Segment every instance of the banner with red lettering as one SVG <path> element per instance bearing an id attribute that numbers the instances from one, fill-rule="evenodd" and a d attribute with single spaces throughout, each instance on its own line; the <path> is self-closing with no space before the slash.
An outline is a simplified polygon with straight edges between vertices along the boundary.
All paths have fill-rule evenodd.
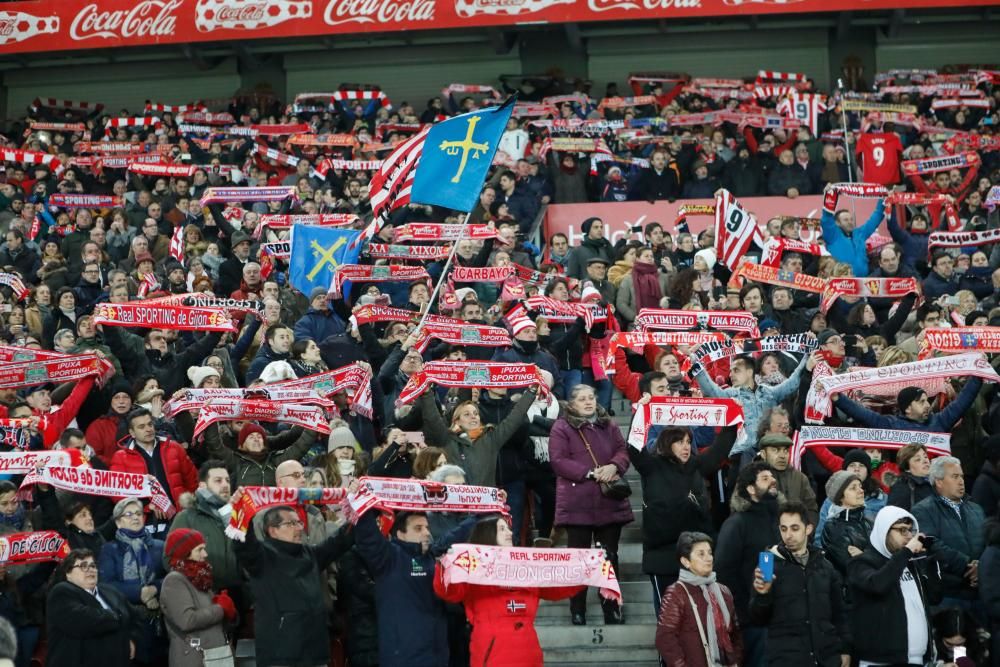
<path id="1" fill-rule="evenodd" d="M 822 298 L 820 309 L 824 313 L 828 311 L 833 302 L 841 296 L 847 296 L 861 298 L 888 298 L 899 299 L 910 293 L 920 294 L 919 283 L 916 278 L 865 278 L 841 277 L 827 279 L 827 289 Z"/>
<path id="2" fill-rule="evenodd" d="M 931 456 L 951 456 L 950 434 L 910 430 L 876 429 L 852 427 L 832 427 L 803 425 L 796 434 L 790 454 L 790 463 L 797 469 L 801 469 L 801 459 L 806 450 L 815 447 L 836 447 L 890 450 L 897 451 L 906 445 L 915 444 L 924 446 Z"/>
<path id="3" fill-rule="evenodd" d="M 405 322 L 416 321 L 419 317 L 419 313 L 408 310 L 372 304 L 368 304 L 359 308 L 353 312 L 352 316 L 358 325 L 367 324 L 373 322 Z"/>
<path id="4" fill-rule="evenodd" d="M 57 561 L 61 561 L 71 550 L 66 541 L 56 530 L 13 533 L 0 536 L 0 565 L 7 567 L 32 563 Z"/>
<path id="5" fill-rule="evenodd" d="M 640 450 L 645 447 L 648 431 L 651 426 L 670 426 L 693 427 L 703 426 L 716 427 L 739 426 L 741 431 L 737 438 L 737 443 L 744 441 L 746 437 L 742 430 L 744 420 L 742 407 L 736 399 L 659 396 L 644 404 L 637 404 L 627 439 L 628 444 Z"/>
<path id="6" fill-rule="evenodd" d="M 49 485 L 68 492 L 114 498 L 150 498 L 151 505 L 169 517 L 175 515 L 175 509 L 170 499 L 154 476 L 145 474 L 106 470 L 99 470 L 88 467 L 69 467 L 47 466 L 30 473 L 23 480 L 20 487 L 21 493 L 26 493 L 37 483 Z"/>
<path id="7" fill-rule="evenodd" d="M 613 333 L 609 340 L 608 351 L 605 360 L 605 366 L 607 374 L 614 374 L 614 358 L 618 347 L 626 347 L 640 352 L 646 345 L 696 347 L 707 343 L 724 341 L 728 339 L 727 335 L 720 331 L 691 332 L 679 331 L 629 331 Z"/>
<path id="8" fill-rule="evenodd" d="M 222 421 L 259 421 L 291 424 L 325 434 L 330 432 L 329 423 L 322 408 L 308 405 L 295 405 L 267 400 L 248 400 L 236 398 L 214 398 L 201 406 L 193 432 L 195 438 L 210 425 Z"/>
<path id="9" fill-rule="evenodd" d="M 337 267 L 331 287 L 331 293 L 339 295 L 344 282 L 350 281 L 355 282 L 361 281 L 368 282 L 409 282 L 431 278 L 423 266 L 397 265 L 351 265 L 345 264 Z"/>
<path id="10" fill-rule="evenodd" d="M 414 347 L 423 354 L 432 339 L 437 339 L 450 344 L 464 346 L 494 347 L 499 348 L 511 346 L 511 337 L 506 328 L 462 322 L 453 324 L 427 321 L 421 326 L 417 342 Z"/>
<path id="11" fill-rule="evenodd" d="M 536 365 L 520 363 L 455 361 L 455 362 L 439 361 L 424 364 L 423 369 L 417 373 L 413 373 L 400 393 L 397 404 L 401 405 L 415 401 L 431 383 L 446 387 L 473 388 L 502 387 L 507 388 L 526 387 L 538 385 L 543 394 L 547 392 L 546 386 Z"/>
<path id="12" fill-rule="evenodd" d="M 27 451 L 0 451 L 0 474 L 14 475 L 31 473 L 39 467 L 53 466 L 58 467 L 75 467 L 84 464 L 82 451 L 75 449 L 61 449 L 57 450 Z M 5 441 L 5 445 L 10 444 Z"/>
<path id="13" fill-rule="evenodd" d="M 822 293 L 826 287 L 826 281 L 821 278 L 804 273 L 786 270 L 773 266 L 744 262 L 739 269 L 738 275 L 743 278 L 755 282 L 781 286 L 793 289 L 815 293 Z"/>
<path id="14" fill-rule="evenodd" d="M 759 337 L 757 319 L 749 311 L 697 311 L 646 308 L 639 311 L 634 323 L 637 330 L 683 330 L 699 328 L 709 328 L 724 331 L 733 331 L 747 334 L 753 337 Z"/>
<path id="15" fill-rule="evenodd" d="M 922 332 L 923 336 L 922 346 L 930 350 L 952 354 L 968 352 L 972 350 L 989 354 L 1000 353 L 1000 327 L 983 326 L 977 327 L 967 327 L 935 328 L 926 329 Z"/>
<path id="16" fill-rule="evenodd" d="M 350 519 L 356 523 L 358 518 L 371 509 L 398 511 L 506 514 L 506 508 L 497 489 L 492 487 L 444 484 L 425 480 L 370 477 L 361 477 L 358 492 L 346 496 Z"/>
<path id="17" fill-rule="evenodd" d="M 502 282 L 511 276 L 516 274 L 513 266 L 508 265 L 501 267 L 467 267 L 457 266 L 453 267 L 451 277 L 453 281 L 458 283 L 477 282 Z"/>
<path id="18" fill-rule="evenodd" d="M 44 361 L 70 359 L 81 355 L 66 354 L 43 350 L 38 350 L 6 345 L 0 345 L 0 362 L 15 363 L 22 363 L 34 361 Z M 105 359 L 99 359 L 100 373 L 99 382 L 104 382 L 115 373 L 113 364 Z"/>
<path id="19" fill-rule="evenodd" d="M 814 378 L 806 399 L 805 418 L 808 423 L 820 424 L 831 413 L 832 403 L 830 398 L 832 394 L 874 387 L 891 383 L 904 382 L 908 385 L 919 385 L 915 380 L 925 380 L 933 378 L 977 377 L 992 382 L 1000 381 L 1000 377 L 982 353 L 965 353 L 876 368 L 864 369 L 843 374 Z"/>
<path id="20" fill-rule="evenodd" d="M 347 488 L 317 488 L 244 486 L 242 494 L 233 502 L 229 523 L 225 529 L 225 535 L 242 543 L 255 515 L 265 509 L 276 506 L 291 506 L 297 509 L 309 505 L 342 505 L 347 497 Z"/>
<path id="21" fill-rule="evenodd" d="M 161 303 L 148 304 L 140 301 L 125 303 L 102 303 L 97 305 L 94 312 L 94 323 L 109 326 L 138 327 L 177 330 L 234 332 L 238 330 L 227 311 L 217 308 L 190 307 Z"/>
<path id="22" fill-rule="evenodd" d="M 372 418 L 373 398 L 371 386 L 372 370 L 369 365 L 358 362 L 338 368 L 292 380 L 267 385 L 267 389 L 308 389 L 325 398 L 329 398 L 340 392 L 348 392 L 351 397 L 350 407 L 354 411 L 370 419 Z"/>
<path id="23" fill-rule="evenodd" d="M 410 245 L 392 244 L 370 243 L 367 247 L 365 254 L 369 257 L 379 259 L 399 259 L 421 261 L 433 261 L 447 258 L 451 251 L 451 245 Z"/>
<path id="24" fill-rule="evenodd" d="M 4 364 L 0 369 L 0 388 L 21 388 L 50 383 L 64 383 L 83 379 L 87 377 L 103 375 L 103 368 L 98 357 L 93 352 L 51 359 L 43 359 L 20 363 Z"/>
<path id="25" fill-rule="evenodd" d="M 491 238 L 500 238 L 498 232 L 492 225 L 484 224 L 471 224 L 465 225 L 434 223 L 410 223 L 394 228 L 394 241 L 453 241 L 461 239 L 470 239 L 483 240 Z"/>
<path id="26" fill-rule="evenodd" d="M 602 598 L 621 602 L 621 593 L 616 574 L 603 549 L 548 549 L 492 546 L 473 544 L 454 544 L 439 561 L 445 586 L 462 583 L 484 586 L 498 586 L 508 588 L 542 588 L 584 586 L 597 587 Z M 516 613 L 517 600 L 512 600 L 508 605 L 508 611 Z"/>

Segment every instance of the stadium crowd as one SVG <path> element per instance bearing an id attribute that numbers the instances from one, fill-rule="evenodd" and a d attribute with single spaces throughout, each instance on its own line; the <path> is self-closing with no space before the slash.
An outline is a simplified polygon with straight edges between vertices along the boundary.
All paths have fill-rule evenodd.
<path id="1" fill-rule="evenodd" d="M 454 269 L 515 269 L 514 278 L 455 282 L 443 275 L 444 255 L 425 260 L 405 255 L 416 223 L 461 224 L 463 214 L 414 203 L 393 211 L 369 242 L 389 245 L 388 259 L 362 248 L 360 264 L 425 267 L 429 278 L 396 282 L 358 280 L 341 295 L 321 286 L 303 294 L 290 285 L 289 220 L 365 228 L 373 218 L 368 183 L 381 160 L 422 126 L 496 101 L 500 93 L 487 86 L 452 86 L 421 109 L 363 86 L 290 102 L 242 96 L 220 112 L 160 105 L 108 115 L 90 105 L 37 100 L 24 120 L 4 127 L 5 176 L 0 184 L 0 358 L 0 412 L 5 452 L 67 452 L 52 465 L 150 475 L 169 502 L 117 493 L 83 494 L 34 465 L 0 480 L 0 528 L 6 535 L 56 531 L 70 551 L 43 562 L 9 560 L 0 571 L 0 614 L 18 630 L 18 665 L 84 666 L 232 664 L 231 641 L 254 636 L 257 665 L 314 667 L 340 661 L 353 666 L 540 665 L 544 659 L 532 626 L 540 599 L 569 599 L 567 617 L 573 625 L 593 624 L 582 585 L 531 588 L 447 583 L 440 560 L 452 544 L 586 549 L 598 544 L 615 567 L 623 527 L 633 521 L 624 475 L 633 466 L 642 480 L 642 566 L 659 621 L 654 643 L 666 665 L 1000 665 L 1000 410 L 993 369 L 1000 358 L 1000 242 L 998 213 L 998 72 L 882 74 L 872 92 L 823 97 L 804 76 L 764 73 L 754 82 L 638 74 L 627 98 L 611 86 L 599 101 L 582 85 L 546 90 L 550 82 L 526 82 L 470 221 L 487 231 L 458 241 Z M 537 242 L 537 222 L 547 204 L 720 198 L 778 196 L 824 195 L 829 204 L 819 221 L 792 215 L 761 221 L 742 263 L 726 248 L 736 229 L 712 224 L 695 235 L 686 220 L 649 222 L 612 244 L 609 225 L 595 216 L 580 221 L 580 244 L 559 233 Z M 496 487 L 511 516 L 399 511 L 381 526 L 372 511 L 353 518 L 337 504 L 290 503 L 265 508 L 238 540 L 228 531 L 256 487 L 346 489 L 357 494 L 367 476 Z M 225 415 L 202 390 L 243 389 L 241 401 L 276 395 L 288 384 L 347 367 L 357 370 L 367 386 L 338 384 L 321 405 L 321 423 Z M 642 414 L 660 404 L 738 406 L 739 423 L 683 418 L 623 434 L 612 409 L 618 391 Z M 444 385 L 423 370 L 438 361 L 534 364 L 541 382 L 525 387 L 486 382 Z M 115 318 L 115 307 L 136 302 L 165 318 L 182 306 L 226 309 L 236 327 L 150 326 Z M 416 325 L 428 311 L 480 332 L 503 326 L 503 345 L 423 338 Z M 101 371 L 54 383 L 27 367 L 96 357 Z M 212 189 L 289 186 L 289 196 L 277 201 L 217 200 Z M 829 300 L 831 280 L 903 279 L 905 290 L 881 281 Z M 628 623 L 619 602 L 604 598 L 603 624 Z M 869 368 L 902 369 L 881 383 L 853 384 Z M 868 221 L 855 219 L 853 195 L 878 199 Z M 819 424 L 849 429 L 814 441 L 804 435 Z M 697 315 L 686 327 L 656 326 L 684 311 Z M 725 313 L 753 320 L 730 338 Z M 959 346 L 936 335 L 951 328 L 962 333 Z M 955 352 L 972 366 L 946 366 Z"/>

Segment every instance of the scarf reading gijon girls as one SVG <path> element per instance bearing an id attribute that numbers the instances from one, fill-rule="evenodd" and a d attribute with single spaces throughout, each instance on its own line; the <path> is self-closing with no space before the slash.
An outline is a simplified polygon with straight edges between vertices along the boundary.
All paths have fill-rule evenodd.
<path id="1" fill-rule="evenodd" d="M 717 427 L 740 426 L 736 444 L 743 442 L 747 438 L 742 427 L 744 422 L 743 407 L 733 398 L 707 398 L 658 396 L 651 399 L 648 403 L 637 405 L 627 438 L 628 444 L 640 450 L 644 448 L 650 426 L 658 425 L 669 426 L 700 426 Z"/>
<path id="2" fill-rule="evenodd" d="M 827 447 L 868 448 L 884 450 L 898 450 L 909 444 L 923 445 L 931 455 L 938 456 L 951 455 L 950 434 L 919 431 L 846 427 L 804 426 L 796 433 L 790 455 L 790 463 L 798 470 L 801 466 L 801 459 L 806 450 L 815 447 Z"/>
<path id="3" fill-rule="evenodd" d="M 894 382 L 904 382 L 908 385 L 919 385 L 914 380 L 925 380 L 929 378 L 978 377 L 988 381 L 1000 381 L 1000 377 L 981 352 L 922 360 L 890 366 L 860 370 L 838 375 L 829 375 L 819 378 L 814 377 L 806 399 L 805 418 L 808 423 L 820 424 L 832 411 L 831 394 L 879 386 Z"/>
<path id="4" fill-rule="evenodd" d="M 601 598 L 621 602 L 620 588 L 613 566 L 607 559 L 603 549 L 545 549 L 464 544 L 454 544 L 440 560 L 438 565 L 443 568 L 443 579 L 445 586 L 462 583 L 486 586 L 497 586 L 513 588 L 545 588 L 575 586 L 590 586 L 598 588 Z"/>
<path id="5" fill-rule="evenodd" d="M 50 485 L 63 490 L 82 494 L 116 498 L 149 498 L 152 505 L 169 517 L 173 516 L 176 512 L 171 500 L 153 475 L 106 470 L 99 470 L 85 466 L 73 467 L 48 466 L 31 472 L 25 477 L 20 486 L 19 497 L 26 499 L 31 488 L 38 483 Z"/>
<path id="6" fill-rule="evenodd" d="M 499 497 L 498 489 L 493 487 L 444 484 L 425 480 L 370 477 L 361 477 L 358 491 L 353 494 L 348 493 L 345 505 L 349 518 L 355 523 L 366 512 L 371 510 L 455 512 L 462 513 L 507 514 L 506 507 Z"/>
<path id="7" fill-rule="evenodd" d="M 547 394 L 547 389 L 536 364 L 495 362 L 440 361 L 425 364 L 422 370 L 412 374 L 397 399 L 397 405 L 404 405 L 417 399 L 432 382 L 443 387 L 474 388 L 482 389 L 492 387 L 515 388 L 538 385 L 543 396 Z"/>
<path id="8" fill-rule="evenodd" d="M 343 488 L 315 488 L 244 486 L 242 496 L 233 504 L 229 523 L 225 529 L 225 535 L 243 543 L 254 516 L 266 508 L 283 505 L 292 506 L 298 508 L 307 505 L 342 505 L 347 497 L 347 490 Z"/>
<path id="9" fill-rule="evenodd" d="M 639 351 L 647 345 L 668 346 L 685 346 L 696 347 L 707 343 L 724 341 L 728 339 L 727 335 L 720 331 L 695 332 L 673 331 L 630 331 L 628 332 L 616 332 L 610 336 L 605 364 L 608 374 L 614 374 L 614 357 L 619 347 L 626 347 Z"/>
<path id="10" fill-rule="evenodd" d="M 734 331 L 747 334 L 753 337 L 759 337 L 757 319 L 749 311 L 697 311 L 649 308 L 641 310 L 634 321 L 637 330 L 642 331 L 651 330 L 683 330 L 699 328 L 709 328 L 725 331 Z"/>
<path id="11" fill-rule="evenodd" d="M 60 561 L 69 553 L 70 549 L 65 539 L 56 531 L 46 531 L 24 532 L 8 534 L 0 537 L 0 564 L 6 567 L 16 565 L 41 562 Z"/>

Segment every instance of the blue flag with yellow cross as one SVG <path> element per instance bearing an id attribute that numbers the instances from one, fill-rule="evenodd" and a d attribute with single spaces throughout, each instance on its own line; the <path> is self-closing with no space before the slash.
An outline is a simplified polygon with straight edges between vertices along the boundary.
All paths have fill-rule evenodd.
<path id="1" fill-rule="evenodd" d="M 501 106 L 459 115 L 434 125 L 430 130 L 423 144 L 419 162 L 416 167 L 410 200 L 414 202 L 439 206 L 466 212 L 470 212 L 478 200 L 481 188 L 513 109 L 515 97 L 511 97 Z"/>
<path id="2" fill-rule="evenodd" d="M 317 287 L 330 288 L 336 268 L 343 264 L 353 264 L 357 262 L 362 245 L 353 243 L 362 232 L 356 230 L 334 229 L 312 226 L 294 225 L 291 232 L 289 268 L 289 280 L 292 286 L 307 296 Z"/>

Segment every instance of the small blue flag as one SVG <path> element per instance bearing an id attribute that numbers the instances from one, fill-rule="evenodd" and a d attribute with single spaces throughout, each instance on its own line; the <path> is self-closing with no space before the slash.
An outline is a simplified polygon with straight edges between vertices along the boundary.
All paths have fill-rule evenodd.
<path id="1" fill-rule="evenodd" d="M 410 198 L 413 202 L 435 205 L 466 212 L 470 212 L 478 200 L 481 188 L 513 109 L 514 97 L 510 97 L 502 106 L 456 116 L 432 126 L 426 138 L 416 170 Z"/>
<path id="2" fill-rule="evenodd" d="M 291 231 L 289 280 L 293 287 L 309 297 L 312 290 L 319 287 L 329 290 L 333 279 L 335 269 L 341 265 L 356 263 L 361 249 L 361 244 L 352 243 L 362 232 L 355 230 L 333 229 L 313 226 L 294 225 Z"/>

